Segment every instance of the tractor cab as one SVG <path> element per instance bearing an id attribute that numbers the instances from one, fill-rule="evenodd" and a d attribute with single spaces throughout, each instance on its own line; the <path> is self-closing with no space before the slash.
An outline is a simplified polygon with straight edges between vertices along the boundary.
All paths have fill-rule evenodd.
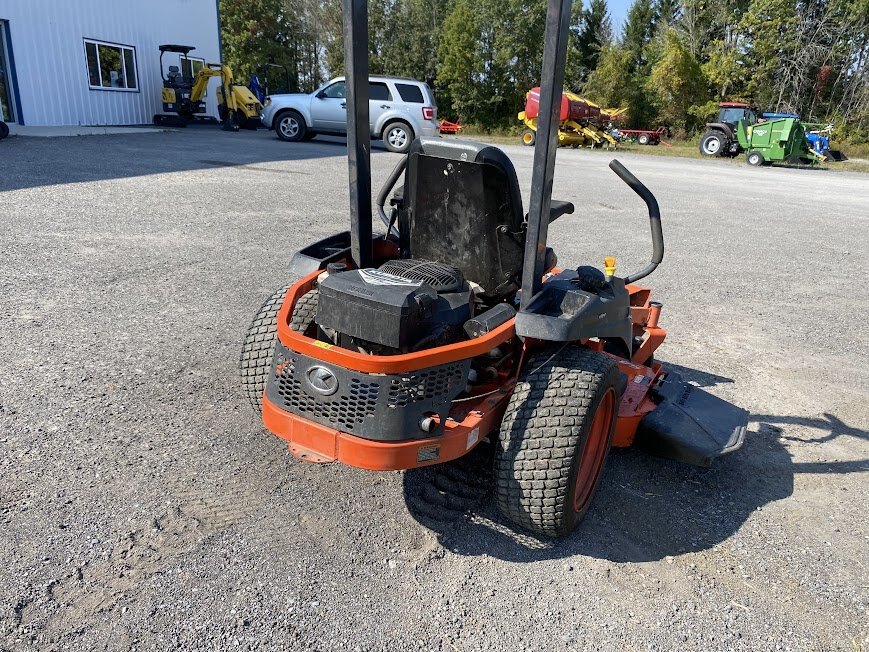
<path id="1" fill-rule="evenodd" d="M 749 104 L 733 102 L 724 102 L 719 104 L 719 112 L 717 118 L 717 123 L 727 124 L 734 130 L 741 119 L 747 125 L 751 125 L 757 123 L 757 109 Z"/>

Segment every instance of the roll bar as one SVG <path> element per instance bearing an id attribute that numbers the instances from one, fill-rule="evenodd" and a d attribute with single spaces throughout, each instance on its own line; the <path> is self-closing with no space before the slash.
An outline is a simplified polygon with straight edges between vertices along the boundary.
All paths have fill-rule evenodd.
<path id="1" fill-rule="evenodd" d="M 555 161 L 558 144 L 558 135 L 561 101 L 564 78 L 572 0 L 549 0 L 545 27 L 538 124 L 532 172 L 532 177 L 522 280 L 521 308 L 525 308 L 540 289 L 545 270 L 546 249 Z"/>
<path id="2" fill-rule="evenodd" d="M 368 64 L 368 0 L 343 0 L 343 25 L 348 133 L 348 157 L 350 212 L 351 255 L 358 268 L 370 267 L 373 261 L 371 187 Z"/>
<path id="3" fill-rule="evenodd" d="M 521 299 L 523 308 L 540 287 L 546 260 L 546 244 L 559 122 L 560 103 L 563 84 L 572 0 L 548 0 L 541 81 L 540 109 L 533 167 Z M 371 266 L 373 259 L 368 75 L 368 0 L 343 0 L 343 24 L 348 132 L 348 170 L 349 176 L 351 256 L 358 267 Z M 386 199 L 378 197 L 378 209 Z"/>

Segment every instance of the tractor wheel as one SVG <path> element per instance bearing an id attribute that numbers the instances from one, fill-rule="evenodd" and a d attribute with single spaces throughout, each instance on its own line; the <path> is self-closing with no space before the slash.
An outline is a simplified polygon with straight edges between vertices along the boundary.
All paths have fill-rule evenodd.
<path id="1" fill-rule="evenodd" d="M 644 133 L 645 134 L 640 134 L 638 138 L 638 144 L 643 145 L 649 145 L 650 143 L 650 137 L 649 135 Z"/>
<path id="2" fill-rule="evenodd" d="M 298 112 L 291 110 L 287 110 L 278 114 L 275 119 L 275 131 L 280 139 L 289 142 L 298 142 L 305 139 L 307 128 L 304 118 Z"/>
<path id="3" fill-rule="evenodd" d="M 746 160 L 748 164 L 754 166 L 758 167 L 763 165 L 765 161 L 764 157 L 760 152 L 756 151 L 751 151 L 746 154 Z"/>
<path id="4" fill-rule="evenodd" d="M 534 146 L 536 142 L 536 132 L 531 129 L 524 129 L 520 134 L 521 141 L 524 146 Z"/>
<path id="5" fill-rule="evenodd" d="M 262 397 L 272 363 L 277 330 L 277 315 L 283 304 L 289 285 L 274 293 L 261 307 L 254 318 L 246 334 L 239 362 L 239 368 L 243 390 L 254 410 L 261 414 L 262 408 Z M 295 306 L 290 325 L 292 329 L 303 333 L 313 321 L 316 311 L 317 291 L 315 290 L 302 296 Z"/>
<path id="6" fill-rule="evenodd" d="M 575 346 L 564 346 L 556 349 L 549 348 L 531 358 L 514 390 L 502 422 L 495 457 L 496 498 L 500 511 L 515 524 L 541 535 L 555 537 L 568 535 L 583 518 L 588 509 L 601 474 L 615 429 L 619 400 L 620 374 L 617 364 L 606 355 Z"/>
<path id="7" fill-rule="evenodd" d="M 728 148 L 725 136 L 720 131 L 710 131 L 705 133 L 701 139 L 699 146 L 700 153 L 707 156 L 723 156 Z"/>
<path id="8" fill-rule="evenodd" d="M 10 131 L 8 126 L 5 122 L 1 121 L 0 122 L 0 141 L 8 136 Z"/>

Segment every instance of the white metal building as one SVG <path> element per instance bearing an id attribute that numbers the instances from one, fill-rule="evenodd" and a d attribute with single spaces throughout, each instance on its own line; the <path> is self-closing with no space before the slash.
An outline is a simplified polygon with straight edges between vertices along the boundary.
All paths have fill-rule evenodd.
<path id="1" fill-rule="evenodd" d="M 173 43 L 193 46 L 197 49 L 189 55 L 202 61 L 217 62 L 221 60 L 217 0 L 0 0 L 0 117 L 7 122 L 41 126 L 150 124 L 155 113 L 161 112 L 161 80 L 158 45 Z M 208 113 L 217 115 L 215 92 L 208 92 Z M 163 66 L 180 65 L 177 54 L 166 53 Z"/>

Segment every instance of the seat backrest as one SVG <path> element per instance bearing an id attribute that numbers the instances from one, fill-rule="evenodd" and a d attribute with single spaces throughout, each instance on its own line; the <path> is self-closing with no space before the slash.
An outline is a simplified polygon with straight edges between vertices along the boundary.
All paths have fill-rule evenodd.
<path id="1" fill-rule="evenodd" d="M 459 268 L 467 279 L 480 285 L 488 298 L 501 299 L 513 294 L 520 287 L 525 238 L 525 231 L 521 195 L 515 170 L 509 158 L 496 147 L 461 139 L 422 139 L 414 140 L 408 155 L 404 192 L 404 205 L 399 215 L 400 244 L 403 256 L 446 263 Z"/>

